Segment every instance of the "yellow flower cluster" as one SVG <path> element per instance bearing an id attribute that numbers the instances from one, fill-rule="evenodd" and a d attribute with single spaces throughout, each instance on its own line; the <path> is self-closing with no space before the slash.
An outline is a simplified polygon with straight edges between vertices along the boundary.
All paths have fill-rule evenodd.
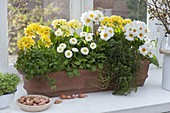
<path id="1" fill-rule="evenodd" d="M 46 36 L 50 36 L 50 32 L 51 28 L 47 26 L 43 26 L 36 23 L 33 23 L 29 25 L 28 26 L 25 30 L 25 35 L 27 36 L 36 37 L 37 34 L 41 36 L 41 37 Z"/>
<path id="2" fill-rule="evenodd" d="M 51 42 L 50 37 L 49 39 L 50 35 L 50 32 L 51 28 L 47 26 L 43 26 L 36 23 L 33 23 L 29 25 L 28 24 L 27 28 L 23 29 L 25 30 L 25 35 L 27 35 L 23 37 L 19 40 L 18 40 L 17 44 L 19 49 L 22 50 L 24 50 L 26 48 L 28 49 L 32 47 L 30 46 L 34 46 L 35 42 L 32 38 L 34 38 L 38 35 L 40 38 L 41 39 L 36 39 L 36 41 L 40 40 L 43 44 L 44 46 L 49 48 L 52 43 Z"/>
<path id="3" fill-rule="evenodd" d="M 64 31 L 63 36 L 69 36 L 73 34 L 74 32 L 74 30 L 81 28 L 81 23 L 77 20 L 74 19 L 69 21 L 68 23 L 65 19 L 57 19 L 53 21 L 52 24 L 53 28 L 56 29 L 61 29 L 61 30 L 63 33 Z"/>
<path id="4" fill-rule="evenodd" d="M 54 28 L 59 28 L 61 26 L 66 26 L 64 27 L 68 26 L 67 21 L 64 19 L 57 19 L 53 21 L 52 24 L 53 28 L 56 29 Z"/>
<path id="5" fill-rule="evenodd" d="M 49 48 L 52 43 L 51 44 L 51 39 L 48 37 L 45 36 L 41 38 L 41 40 L 45 46 L 45 47 Z"/>
<path id="6" fill-rule="evenodd" d="M 123 22 L 124 26 L 125 25 L 129 23 L 132 23 L 132 20 L 130 19 L 124 19 Z"/>
<path id="7" fill-rule="evenodd" d="M 76 29 L 80 28 L 82 26 L 80 22 L 78 20 L 72 19 L 74 20 L 70 20 L 68 23 L 68 24 L 71 28 Z"/>
<path id="8" fill-rule="evenodd" d="M 20 50 L 29 49 L 33 46 L 34 46 L 35 43 L 33 39 L 31 39 L 33 38 L 29 36 L 26 36 L 22 37 L 19 41 L 18 39 L 17 45 L 19 49 Z"/>
<path id="9" fill-rule="evenodd" d="M 101 24 L 100 22 L 101 26 L 105 26 L 112 27 L 115 29 L 115 28 L 119 28 L 123 29 L 123 25 L 124 25 L 128 23 L 129 23 L 133 22 L 129 19 L 124 19 L 120 16 L 112 15 L 114 16 L 108 17 L 104 17 L 104 18 L 101 22 Z"/>

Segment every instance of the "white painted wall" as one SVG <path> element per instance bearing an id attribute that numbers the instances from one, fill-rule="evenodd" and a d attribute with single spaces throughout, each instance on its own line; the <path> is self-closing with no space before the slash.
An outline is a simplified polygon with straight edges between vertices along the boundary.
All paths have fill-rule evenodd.
<path id="1" fill-rule="evenodd" d="M 7 0 L 1 0 L 0 5 L 0 72 L 7 72 L 8 64 L 8 31 L 7 16 Z"/>

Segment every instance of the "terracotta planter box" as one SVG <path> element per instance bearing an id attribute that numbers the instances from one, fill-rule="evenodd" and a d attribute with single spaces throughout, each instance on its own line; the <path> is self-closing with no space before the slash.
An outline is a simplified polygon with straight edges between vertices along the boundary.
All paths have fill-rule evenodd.
<path id="1" fill-rule="evenodd" d="M 81 77 L 76 77 L 68 78 L 65 71 L 49 73 L 48 75 L 53 78 L 56 79 L 56 83 L 57 89 L 55 90 L 51 90 L 49 85 L 48 84 L 48 80 L 42 80 L 38 78 L 30 79 L 32 80 L 26 80 L 24 77 L 24 87 L 26 90 L 28 94 L 40 94 L 52 97 L 58 96 L 62 94 L 71 94 L 82 93 L 97 92 L 110 90 L 112 89 L 103 89 L 95 87 L 94 84 L 96 85 L 100 85 L 100 83 L 98 80 L 98 72 L 94 72 L 86 70 L 80 70 L 79 69 Z M 138 81 L 137 79 L 138 86 L 143 86 L 144 82 L 148 75 L 147 74 L 150 62 L 147 60 L 142 63 L 141 72 L 140 70 Z"/>

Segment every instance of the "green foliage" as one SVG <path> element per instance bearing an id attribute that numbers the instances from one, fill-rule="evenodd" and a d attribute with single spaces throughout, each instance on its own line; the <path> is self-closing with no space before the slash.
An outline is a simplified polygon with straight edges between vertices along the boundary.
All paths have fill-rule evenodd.
<path id="1" fill-rule="evenodd" d="M 40 76 L 45 76 L 48 72 L 57 71 L 61 70 L 62 64 L 61 58 L 57 55 L 56 50 L 52 48 L 39 48 L 35 47 L 28 51 L 20 51 L 18 54 L 18 58 L 16 63 L 15 66 L 17 69 L 22 71 L 26 74 L 26 78 L 29 79 L 31 79 Z M 50 81 L 50 85 L 53 90 L 55 86 L 54 82 L 55 83 L 54 79 L 50 78 L 47 79 Z"/>
<path id="2" fill-rule="evenodd" d="M 15 74 L 11 74 L 7 73 L 4 74 L 0 73 L 0 96 L 6 94 L 10 93 L 15 92 L 15 91 L 17 88 L 17 86 L 20 81 L 19 77 Z"/>
<path id="3" fill-rule="evenodd" d="M 124 37 L 123 34 L 119 33 L 114 35 L 116 36 L 112 38 L 114 39 L 109 40 L 108 47 L 105 52 L 107 58 L 105 62 L 104 69 L 101 76 L 100 75 L 100 80 L 102 83 L 102 87 L 106 88 L 110 87 L 114 87 L 115 91 L 114 89 L 113 94 L 120 95 L 126 95 L 131 93 L 132 91 L 136 91 L 137 89 L 137 87 L 135 81 L 137 78 L 137 72 L 140 68 L 140 60 L 143 59 L 139 56 L 142 56 L 138 53 L 136 53 L 135 48 L 131 48 L 131 42 L 123 39 L 126 39 L 122 37 Z M 122 38 L 121 40 L 118 38 Z"/>
<path id="4" fill-rule="evenodd" d="M 147 7 L 146 3 L 142 2 L 141 2 L 138 0 L 126 0 L 126 4 L 127 6 L 130 10 L 131 11 L 128 17 L 132 19 L 133 20 L 141 20 L 146 22 L 147 12 Z"/>
<path id="5" fill-rule="evenodd" d="M 75 52 L 73 53 L 73 57 L 69 58 L 69 59 L 65 57 L 64 52 L 59 54 L 59 55 L 63 62 L 62 70 L 66 70 L 67 71 L 67 75 L 70 77 L 76 76 L 80 76 L 78 69 L 85 69 L 93 71 L 100 70 L 104 69 L 103 68 L 103 64 L 106 58 L 106 55 L 104 54 L 106 42 L 100 39 L 96 39 L 93 41 L 97 44 L 97 48 L 93 50 L 91 49 L 90 48 L 90 43 L 86 41 L 81 37 L 75 33 L 74 32 L 74 37 L 78 36 L 77 37 L 78 43 L 77 45 L 72 45 L 69 43 L 69 39 L 73 37 L 66 37 L 58 38 L 60 39 L 54 42 L 58 43 L 55 45 L 59 45 L 61 43 L 65 43 L 67 46 L 65 50 L 71 50 L 73 47 L 78 49 L 79 51 L 80 52 Z M 88 55 L 83 55 L 80 51 L 80 49 L 83 47 L 87 47 L 89 48 L 89 52 Z M 85 27 L 85 31 L 91 32 L 91 29 L 89 27 Z M 54 38 L 53 40 L 55 40 Z"/>
<path id="6" fill-rule="evenodd" d="M 154 54 L 153 58 L 151 58 L 148 60 L 156 66 L 159 67 L 159 63 L 157 58 Z"/>
<path id="7" fill-rule="evenodd" d="M 24 36 L 24 34 L 23 30 L 28 24 L 37 22 L 43 25 L 49 25 L 51 24 L 51 20 L 47 19 L 49 20 L 46 19 L 47 17 L 53 19 L 57 17 L 52 16 L 53 14 L 56 15 L 56 13 L 59 9 L 55 7 L 54 6 L 52 3 L 50 4 L 46 7 L 42 7 L 42 0 L 8 0 L 8 20 L 9 38 L 9 53 L 12 54 L 16 54 L 17 50 L 17 43 L 16 43 L 18 39 Z"/>

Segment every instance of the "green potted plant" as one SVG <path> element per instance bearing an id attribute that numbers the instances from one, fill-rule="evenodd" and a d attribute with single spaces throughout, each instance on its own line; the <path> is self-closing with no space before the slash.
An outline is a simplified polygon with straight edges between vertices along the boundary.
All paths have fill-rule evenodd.
<path id="1" fill-rule="evenodd" d="M 156 57 L 153 53 L 156 47 L 156 41 L 154 40 L 150 40 L 147 36 L 148 31 L 147 26 L 144 22 L 136 20 L 132 21 L 129 19 L 123 19 L 122 17 L 113 15 L 113 16 L 109 17 L 105 17 L 101 22 L 101 29 L 106 29 L 110 27 L 114 29 L 114 35 L 111 39 L 109 37 L 108 46 L 105 52 L 107 59 L 105 62 L 103 73 L 100 78 L 103 87 L 106 88 L 110 87 L 114 88 L 113 94 L 121 95 L 125 95 L 129 94 L 133 91 L 137 91 L 137 86 L 143 86 L 144 82 L 148 75 L 147 75 L 150 62 L 157 66 L 159 66 L 158 61 Z M 110 34 L 102 30 L 101 32 L 99 28 L 100 35 L 103 32 L 107 33 L 108 35 Z"/>
<path id="2" fill-rule="evenodd" d="M 95 10 L 97 11 L 89 11 L 82 14 L 81 21 L 83 25 L 77 20 L 73 20 L 67 21 L 64 19 L 58 19 L 53 21 L 52 24 L 53 29 L 46 26 L 44 26 L 34 23 L 28 26 L 25 30 L 25 36 L 18 41 L 18 47 L 20 50 L 18 53 L 18 59 L 15 66 L 24 76 L 24 87 L 28 93 L 41 94 L 52 96 L 56 96 L 64 93 L 66 94 L 84 92 L 91 92 L 96 91 L 109 90 L 110 87 L 99 88 L 94 86 L 105 86 L 105 82 L 108 77 L 107 75 L 111 75 L 116 71 L 116 67 L 108 73 L 104 70 L 110 68 L 104 64 L 112 65 L 111 63 L 107 63 L 109 58 L 115 59 L 121 56 L 117 56 L 111 55 L 115 53 L 109 53 L 113 49 L 117 50 L 120 47 L 114 48 L 113 39 L 117 42 L 122 41 L 122 45 L 123 44 L 127 43 L 131 53 L 138 54 L 139 58 L 148 59 L 148 54 L 143 57 L 139 53 L 140 47 L 145 41 L 143 40 L 136 44 L 132 41 L 127 40 L 126 34 L 124 30 L 124 25 L 128 24 L 130 20 L 124 20 L 121 18 L 117 18 L 117 16 L 105 17 L 101 11 Z M 115 25 L 116 21 L 125 23 Z M 129 56 L 125 54 L 127 57 L 123 59 L 127 59 Z M 115 61 L 115 65 L 120 62 Z M 136 56 L 132 61 L 137 59 Z M 137 36 L 132 37 L 137 39 Z M 126 47 L 123 47 L 125 52 Z M 135 72 L 132 67 L 129 67 Z M 123 70 L 124 73 L 127 70 Z M 109 86 L 111 86 L 110 83 L 109 81 Z M 151 62 L 154 61 L 150 59 Z M 49 84 L 51 88 L 47 85 Z M 80 31 L 79 33 L 76 31 Z"/>
<path id="3" fill-rule="evenodd" d="M 17 87 L 17 86 L 20 81 L 19 77 L 15 74 L 11 74 L 7 73 L 3 74 L 4 73 L 0 73 L 0 101 L 1 101 L 0 105 L 0 109 L 1 109 L 5 108 L 9 106 L 13 100 L 14 96 L 15 91 L 16 93 Z"/>
<path id="4" fill-rule="evenodd" d="M 36 23 L 30 24 L 25 30 L 25 36 L 21 38 L 18 42 L 18 47 L 20 50 L 18 53 L 18 58 L 15 67 L 24 75 L 24 87 L 27 91 L 29 93 L 39 94 L 43 94 L 49 96 L 55 96 L 64 93 L 71 93 L 67 91 L 70 90 L 75 93 L 83 92 L 87 92 L 86 88 L 92 91 L 96 91 L 101 89 L 94 87 L 89 86 L 89 82 L 93 80 L 93 84 L 97 82 L 98 74 L 97 70 L 102 70 L 103 66 L 103 62 L 105 61 L 106 57 L 103 51 L 104 51 L 105 42 L 101 39 L 96 39 L 92 31 L 89 27 L 84 27 L 84 30 L 80 34 L 76 33 L 76 29 L 81 29 L 81 23 L 77 20 L 73 20 L 67 21 L 63 19 L 58 19 L 53 21 L 52 25 L 54 30 L 46 26 L 43 26 Z"/>

